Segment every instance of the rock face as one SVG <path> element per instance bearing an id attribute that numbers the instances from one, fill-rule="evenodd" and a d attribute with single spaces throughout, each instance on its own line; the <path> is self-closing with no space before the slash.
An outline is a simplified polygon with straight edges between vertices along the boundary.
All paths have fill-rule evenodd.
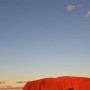
<path id="1" fill-rule="evenodd" d="M 68 90 L 69 88 L 73 88 L 75 90 L 90 90 L 90 78 L 80 77 L 65 76 L 61 76 L 63 77 L 51 78 L 46 78 L 38 80 L 27 82 L 25 86 L 24 85 L 23 90 Z"/>

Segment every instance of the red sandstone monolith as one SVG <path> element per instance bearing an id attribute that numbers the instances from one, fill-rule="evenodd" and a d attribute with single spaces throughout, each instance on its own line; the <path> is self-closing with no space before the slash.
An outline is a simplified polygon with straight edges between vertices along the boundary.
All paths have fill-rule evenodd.
<path id="1" fill-rule="evenodd" d="M 47 78 L 31 81 L 26 83 L 24 87 L 23 86 L 23 90 L 68 90 L 69 88 L 73 88 L 75 90 L 90 90 L 90 78 L 82 77 L 67 76 L 61 76 L 63 77 L 51 78 Z"/>

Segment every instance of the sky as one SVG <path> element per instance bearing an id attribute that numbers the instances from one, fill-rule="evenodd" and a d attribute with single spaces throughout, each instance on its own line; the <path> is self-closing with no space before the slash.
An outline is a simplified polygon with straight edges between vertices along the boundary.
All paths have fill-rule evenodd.
<path id="1" fill-rule="evenodd" d="M 90 77 L 90 0 L 0 0 L 0 88 L 4 88 L 21 87 L 28 81 L 36 80 L 37 79 L 49 77 L 70 76 L 77 76 Z"/>

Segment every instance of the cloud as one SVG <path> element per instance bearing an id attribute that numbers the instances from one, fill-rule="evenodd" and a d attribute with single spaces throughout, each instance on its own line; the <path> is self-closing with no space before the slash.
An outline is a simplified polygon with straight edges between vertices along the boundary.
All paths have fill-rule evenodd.
<path id="1" fill-rule="evenodd" d="M 5 84 L 7 82 L 3 81 L 0 81 L 0 84 Z"/>
<path id="2" fill-rule="evenodd" d="M 7 86 L 0 86 L 0 89 L 22 89 L 24 87 L 18 87 L 14 86 L 14 87 L 10 85 L 5 85 Z"/>
<path id="3" fill-rule="evenodd" d="M 18 81 L 16 83 L 22 84 L 27 82 L 25 81 Z"/>
<path id="4" fill-rule="evenodd" d="M 24 87 L 14 87 L 11 89 L 22 89 Z"/>
<path id="5" fill-rule="evenodd" d="M 75 9 L 77 7 L 73 5 L 69 5 L 65 8 L 69 11 L 71 11 Z"/>
<path id="6" fill-rule="evenodd" d="M 0 86 L 0 89 L 8 89 L 13 87 L 10 85 L 3 85 L 5 86 Z"/>
<path id="7" fill-rule="evenodd" d="M 87 12 L 85 17 L 89 17 L 90 15 L 90 10 L 88 11 Z"/>

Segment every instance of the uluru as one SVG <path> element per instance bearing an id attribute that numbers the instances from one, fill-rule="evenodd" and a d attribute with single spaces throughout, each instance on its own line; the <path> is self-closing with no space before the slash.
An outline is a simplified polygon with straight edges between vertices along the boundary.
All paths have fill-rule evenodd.
<path id="1" fill-rule="evenodd" d="M 90 78 L 84 77 L 69 76 L 60 76 L 62 77 L 52 78 L 45 78 L 41 79 L 28 82 L 27 82 L 23 88 L 23 90 L 90 90 Z"/>

